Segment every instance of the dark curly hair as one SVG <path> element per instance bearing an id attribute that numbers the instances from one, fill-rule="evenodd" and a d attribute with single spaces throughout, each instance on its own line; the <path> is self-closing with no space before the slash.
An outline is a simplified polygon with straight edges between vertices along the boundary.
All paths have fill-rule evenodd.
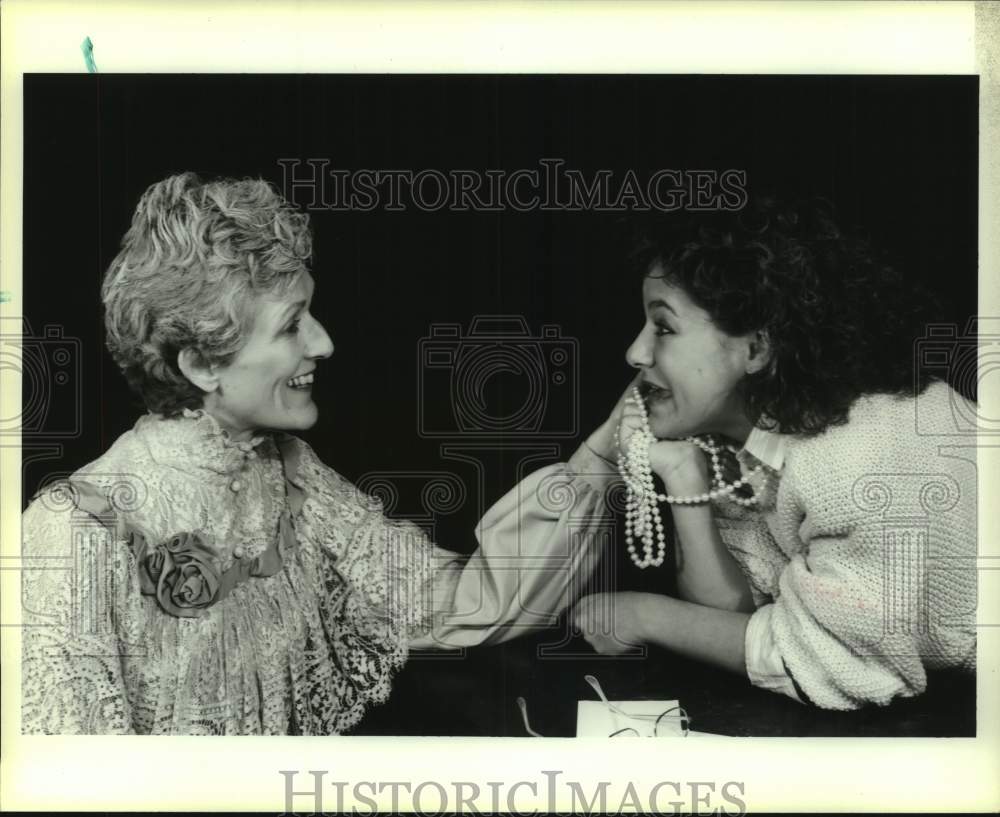
<path id="1" fill-rule="evenodd" d="M 863 236 L 838 229 L 830 203 L 815 199 L 783 203 L 772 197 L 761 197 L 737 212 L 690 213 L 665 220 L 651 229 L 647 224 L 631 258 L 643 276 L 656 275 L 679 287 L 708 314 L 720 330 L 734 336 L 760 331 L 768 336 L 772 356 L 768 366 L 744 379 L 743 392 L 748 417 L 762 426 L 788 433 L 812 435 L 844 422 L 855 399 L 866 393 L 914 394 L 913 345 L 929 316 L 930 299 L 924 289 L 901 275 Z"/>

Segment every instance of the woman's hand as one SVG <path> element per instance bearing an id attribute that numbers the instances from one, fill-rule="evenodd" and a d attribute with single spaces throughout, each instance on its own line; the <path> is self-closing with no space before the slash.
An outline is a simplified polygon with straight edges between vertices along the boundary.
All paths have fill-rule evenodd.
<path id="1" fill-rule="evenodd" d="M 652 470 L 661 478 L 669 493 L 678 496 L 698 495 L 710 490 L 710 479 L 707 459 L 699 448 L 692 443 L 682 440 L 659 440 L 650 446 L 649 459 Z M 642 428 L 643 410 L 631 396 L 626 399 L 623 407 L 618 442 L 621 451 L 627 452 L 632 436 Z"/>
<path id="2" fill-rule="evenodd" d="M 617 460 L 618 452 L 615 431 L 622 419 L 622 413 L 627 399 L 631 397 L 633 388 L 637 386 L 642 380 L 642 372 L 639 371 L 624 390 L 607 419 L 587 440 L 587 445 L 605 459 L 613 463 Z"/>
<path id="3" fill-rule="evenodd" d="M 649 594 L 634 592 L 615 593 L 598 593 L 582 597 L 570 614 L 570 621 L 597 653 L 604 655 L 620 655 L 647 641 L 646 601 Z"/>

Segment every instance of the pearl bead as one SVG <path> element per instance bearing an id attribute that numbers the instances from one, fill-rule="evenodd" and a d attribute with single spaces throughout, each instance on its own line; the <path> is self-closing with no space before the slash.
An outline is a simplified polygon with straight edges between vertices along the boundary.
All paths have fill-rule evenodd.
<path id="1" fill-rule="evenodd" d="M 724 450 L 734 454 L 738 451 L 730 444 L 720 447 L 712 437 L 687 437 L 687 441 L 697 446 L 710 458 L 713 474 L 713 487 L 707 492 L 691 497 L 678 497 L 655 493 L 649 456 L 650 447 L 656 440 L 649 428 L 645 407 L 638 388 L 634 388 L 627 402 L 634 402 L 640 409 L 640 429 L 633 434 L 629 441 L 626 453 L 620 450 L 617 458 L 619 471 L 627 487 L 625 523 L 626 548 L 633 563 L 641 569 L 651 566 L 660 566 L 664 560 L 666 550 L 664 528 L 657 502 L 664 502 L 674 505 L 704 504 L 720 498 L 725 498 L 743 507 L 750 507 L 758 503 L 768 486 L 768 474 L 764 472 L 760 488 L 749 499 L 733 495 L 737 489 L 749 483 L 751 477 L 762 471 L 762 466 L 758 465 L 746 475 L 729 484 L 725 483 L 719 454 Z M 635 546 L 637 537 L 643 543 L 643 557 L 638 556 Z M 619 424 L 615 434 L 619 441 L 621 428 Z M 654 530 L 657 550 L 654 557 Z"/>

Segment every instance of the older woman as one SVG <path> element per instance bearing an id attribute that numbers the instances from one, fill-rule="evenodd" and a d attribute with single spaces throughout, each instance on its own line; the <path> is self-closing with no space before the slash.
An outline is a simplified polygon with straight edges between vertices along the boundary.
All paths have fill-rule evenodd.
<path id="1" fill-rule="evenodd" d="M 866 242 L 841 232 L 824 205 L 784 206 L 764 200 L 740 213 L 702 214 L 645 241 L 638 255 L 645 321 L 626 358 L 639 371 L 636 390 L 619 422 L 617 413 L 589 440 L 594 449 L 619 465 L 629 487 L 626 547 L 639 568 L 662 564 L 667 548 L 660 506 L 669 507 L 676 536 L 679 598 L 632 592 L 586 597 L 577 607 L 573 618 L 597 651 L 613 654 L 639 642 L 669 648 L 745 675 L 754 684 L 824 708 L 849 709 L 924 692 L 928 670 L 976 666 L 976 475 L 974 449 L 960 446 L 963 418 L 975 417 L 975 408 L 943 382 L 914 377 L 915 341 L 923 331 L 921 302 L 912 286 L 877 257 Z M 612 607 L 616 631 L 606 634 L 597 621 Z M 663 493 L 653 483 L 653 472 L 663 481 Z"/>
<path id="2" fill-rule="evenodd" d="M 315 284 L 308 268 L 311 246 L 307 216 L 296 212 L 263 181 L 201 181 L 190 173 L 156 183 L 145 192 L 103 286 L 109 349 L 149 411 L 101 457 L 37 496 L 24 515 L 23 731 L 32 733 L 331 734 L 347 730 L 389 693 L 391 677 L 413 647 L 458 647 L 498 641 L 552 621 L 591 571 L 599 554 L 598 537 L 567 536 L 563 520 L 583 514 L 600 526 L 610 469 L 584 447 L 566 464 L 540 470 L 488 512 L 477 531 L 481 547 L 468 559 L 433 546 L 416 526 L 385 519 L 378 505 L 317 459 L 310 447 L 288 432 L 309 429 L 318 419 L 311 386 L 334 344 L 309 307 Z M 555 509 L 545 496 L 573 497 Z M 525 557 L 532 569 L 511 570 Z M 490 570 L 494 559 L 503 559 L 503 571 Z"/>

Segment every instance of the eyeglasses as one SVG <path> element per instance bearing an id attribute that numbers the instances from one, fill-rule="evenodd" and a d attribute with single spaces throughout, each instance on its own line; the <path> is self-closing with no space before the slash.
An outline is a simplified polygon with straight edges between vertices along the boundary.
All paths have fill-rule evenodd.
<path id="1" fill-rule="evenodd" d="M 684 709 L 679 706 L 674 706 L 656 715 L 628 713 L 613 703 L 607 698 L 596 677 L 585 674 L 584 679 L 593 688 L 612 715 L 635 721 L 640 721 L 652 724 L 652 737 L 666 736 L 660 734 L 659 730 L 669 723 L 679 723 L 682 731 L 682 736 L 687 736 L 690 728 L 690 719 Z M 533 737 L 544 737 L 531 728 L 528 717 L 526 700 L 520 696 L 515 700 L 521 712 L 526 732 Z M 607 737 L 640 737 L 641 733 L 634 727 L 626 726 L 610 733 Z"/>

